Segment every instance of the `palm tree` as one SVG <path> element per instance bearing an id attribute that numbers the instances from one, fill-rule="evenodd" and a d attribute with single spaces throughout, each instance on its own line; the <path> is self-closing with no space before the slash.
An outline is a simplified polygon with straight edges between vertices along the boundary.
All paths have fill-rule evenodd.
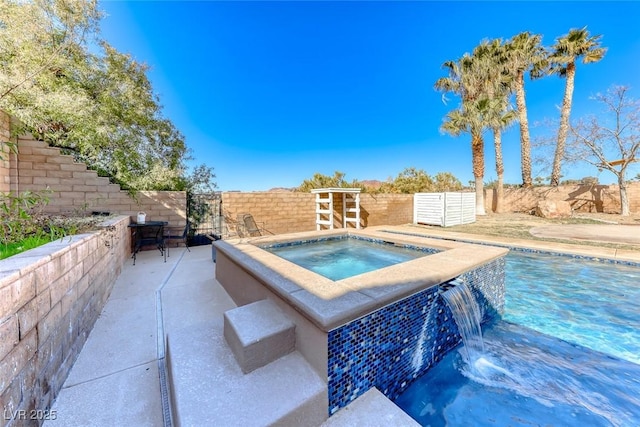
<path id="1" fill-rule="evenodd" d="M 482 134 L 484 126 L 482 115 L 483 106 L 469 102 L 456 109 L 447 114 L 440 129 L 454 136 L 459 136 L 462 132 L 471 133 L 472 165 L 476 196 L 476 215 L 486 215 L 484 204 L 484 186 L 483 182 L 484 174 L 484 140 Z"/>
<path id="2" fill-rule="evenodd" d="M 549 59 L 551 66 L 550 72 L 566 78 L 565 91 L 561 111 L 557 142 L 553 164 L 550 185 L 559 186 L 561 163 L 563 157 L 569 125 L 569 118 L 571 110 L 576 70 L 576 62 L 578 58 L 582 58 L 582 62 L 586 64 L 600 61 L 604 56 L 607 49 L 600 46 L 600 35 L 591 37 L 585 27 L 581 29 L 571 29 L 567 35 L 557 39 Z"/>
<path id="3" fill-rule="evenodd" d="M 509 100 L 511 89 L 511 81 L 508 71 L 508 59 L 506 55 L 506 48 L 499 39 L 484 41 L 472 52 L 478 63 L 478 72 L 481 76 L 483 97 L 477 104 L 477 112 L 481 115 L 484 126 L 492 130 L 496 160 L 496 172 L 498 180 L 496 189 L 495 212 L 502 212 L 502 207 L 504 180 L 504 165 L 502 153 L 502 130 L 509 126 L 517 117 L 510 106 Z"/>
<path id="4" fill-rule="evenodd" d="M 502 212 L 502 205 L 504 190 L 504 165 L 502 153 L 502 144 L 501 140 L 502 130 L 511 125 L 517 118 L 515 111 L 505 104 L 504 99 L 497 98 L 488 101 L 484 115 L 487 124 L 492 129 L 494 142 L 497 180 L 495 212 Z"/>
<path id="5" fill-rule="evenodd" d="M 481 97 L 482 76 L 479 72 L 479 61 L 467 53 L 457 61 L 448 61 L 443 64 L 443 68 L 447 69 L 449 76 L 438 79 L 434 85 L 436 89 L 445 92 L 451 92 L 460 96 L 462 102 L 459 108 L 447 114 L 441 128 L 442 130 L 455 136 L 459 136 L 463 132 L 471 133 L 472 158 L 473 172 L 475 181 L 476 203 L 476 215 L 485 215 L 483 182 L 484 172 L 484 142 L 482 134 L 484 126 L 482 115 L 478 106 L 478 101 Z"/>
<path id="6" fill-rule="evenodd" d="M 541 44 L 542 37 L 538 35 L 532 35 L 528 32 L 524 32 L 515 36 L 505 44 L 506 61 L 505 66 L 508 73 L 512 75 L 512 81 L 516 102 L 516 106 L 520 128 L 522 187 L 532 187 L 531 156 L 531 146 L 524 86 L 525 82 L 524 76 L 529 69 L 531 79 L 540 77 L 546 65 L 546 53 Z"/>

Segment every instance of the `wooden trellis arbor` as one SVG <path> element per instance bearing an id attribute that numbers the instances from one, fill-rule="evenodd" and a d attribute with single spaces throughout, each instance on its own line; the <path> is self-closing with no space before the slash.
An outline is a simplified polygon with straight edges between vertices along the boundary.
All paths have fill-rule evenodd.
<path id="1" fill-rule="evenodd" d="M 316 205 L 316 230 L 322 230 L 323 228 L 334 229 L 334 194 L 342 194 L 342 225 L 345 229 L 351 224 L 357 229 L 361 229 L 360 222 L 360 188 L 322 188 L 310 190 L 316 195 L 315 201 Z"/>

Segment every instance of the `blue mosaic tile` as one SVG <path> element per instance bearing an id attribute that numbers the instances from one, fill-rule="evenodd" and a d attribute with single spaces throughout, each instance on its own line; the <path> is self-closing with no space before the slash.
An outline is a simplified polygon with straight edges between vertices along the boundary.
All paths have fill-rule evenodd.
<path id="1" fill-rule="evenodd" d="M 504 259 L 500 258 L 462 275 L 452 281 L 427 289 L 331 331 L 328 337 L 328 370 L 329 416 L 345 406 L 372 387 L 376 387 L 391 399 L 396 398 L 416 379 L 425 373 L 445 355 L 462 341 L 450 311 L 440 296 L 442 291 L 458 282 L 464 282 L 470 286 L 480 305 L 485 323 L 504 309 Z"/>

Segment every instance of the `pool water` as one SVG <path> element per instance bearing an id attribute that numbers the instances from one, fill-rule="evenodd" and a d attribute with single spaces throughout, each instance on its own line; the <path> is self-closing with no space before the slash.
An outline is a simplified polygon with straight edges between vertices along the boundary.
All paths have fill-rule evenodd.
<path id="1" fill-rule="evenodd" d="M 512 252 L 507 256 L 506 273 L 506 292 L 504 320 L 525 326 L 546 334 L 636 363 L 640 364 L 640 268 L 636 267 L 576 259 L 560 256 L 540 255 Z"/>
<path id="2" fill-rule="evenodd" d="M 506 302 L 504 317 L 483 330 L 485 353 L 470 366 L 464 363 L 459 350 L 451 352 L 395 400 L 398 405 L 421 424 L 427 426 L 547 426 L 640 426 L 640 268 L 547 255 L 515 253 L 507 255 L 506 272 Z"/>
<path id="3" fill-rule="evenodd" d="M 372 241 L 354 238 L 337 238 L 272 247 L 262 248 L 300 266 L 308 269 L 335 281 L 418 258 L 429 254 L 429 252 L 395 245 L 391 243 Z"/>

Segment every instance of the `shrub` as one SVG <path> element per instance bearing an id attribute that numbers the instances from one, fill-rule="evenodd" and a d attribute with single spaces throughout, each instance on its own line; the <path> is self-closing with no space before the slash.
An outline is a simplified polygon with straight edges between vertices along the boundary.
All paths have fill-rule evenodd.
<path id="1" fill-rule="evenodd" d="M 12 193 L 0 194 L 0 211 L 2 215 L 0 222 L 0 259 L 5 258 L 65 236 L 70 232 L 75 231 L 74 227 L 61 227 L 55 224 L 45 216 L 41 215 L 41 210 L 48 202 L 48 191 L 42 192 L 31 192 L 27 191 L 17 195 Z"/>

